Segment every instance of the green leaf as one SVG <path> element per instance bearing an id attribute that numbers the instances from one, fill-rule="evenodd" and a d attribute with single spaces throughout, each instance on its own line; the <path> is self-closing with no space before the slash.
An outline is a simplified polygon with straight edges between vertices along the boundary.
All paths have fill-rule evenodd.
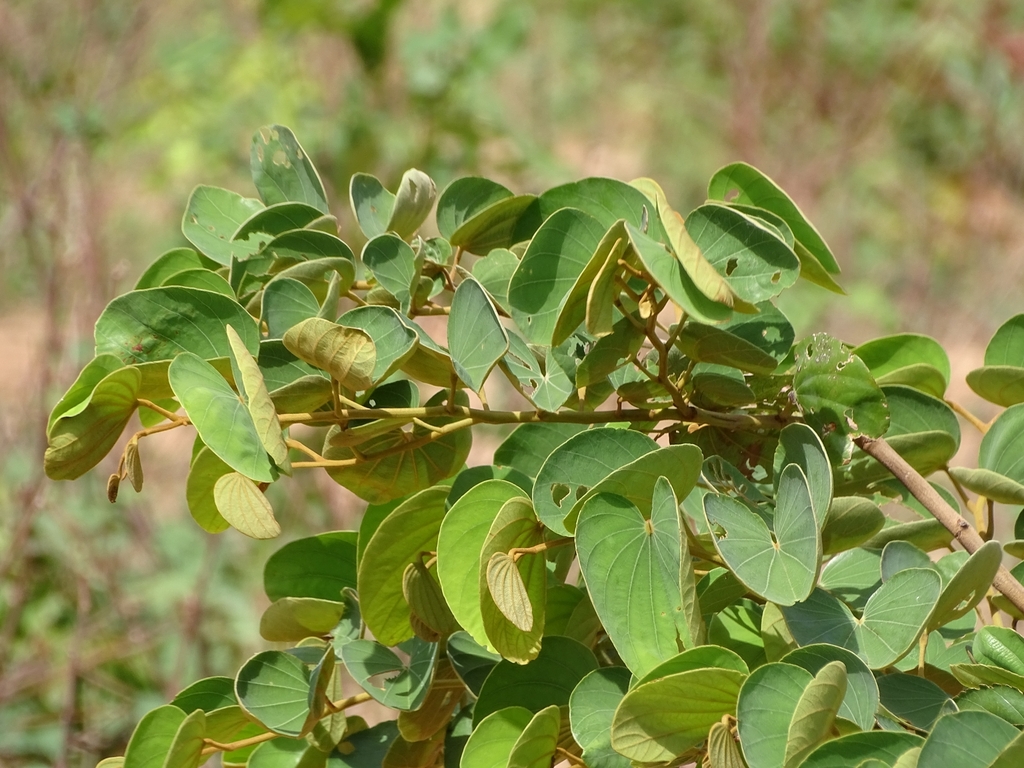
<path id="1" fill-rule="evenodd" d="M 773 463 L 773 477 L 776 494 L 778 494 L 780 481 L 785 468 L 791 464 L 799 466 L 803 473 L 807 482 L 811 503 L 818 526 L 821 527 L 827 518 L 832 500 L 833 484 L 832 469 L 824 446 L 815 431 L 804 424 L 794 423 L 783 428 L 779 435 L 779 444 L 776 450 Z"/>
<path id="2" fill-rule="evenodd" d="M 352 176 L 350 183 L 350 203 L 360 229 L 368 240 L 385 233 L 394 208 L 395 195 L 390 192 L 371 174 L 357 173 Z"/>
<path id="3" fill-rule="evenodd" d="M 268 327 L 268 339 L 281 339 L 289 329 L 307 319 L 317 317 L 320 309 L 320 304 L 312 292 L 303 282 L 287 277 L 280 277 L 267 284 L 262 295 L 261 317 Z"/>
<path id="4" fill-rule="evenodd" d="M 936 768 L 955 765 L 959 768 L 985 768 L 996 765 L 1001 752 L 1020 735 L 1017 729 L 998 716 L 983 711 L 964 711 L 947 714 L 938 720 L 925 742 L 917 763 L 918 768 Z M 1020 747 L 1017 747 L 1017 759 L 1021 756 Z M 1005 763 L 1009 766 L 1018 763 L 1014 762 Z"/>
<path id="5" fill-rule="evenodd" d="M 612 746 L 616 751 L 634 761 L 651 763 L 669 761 L 705 740 L 712 725 L 726 715 L 735 715 L 738 694 L 745 675 L 735 670 L 704 668 L 670 675 L 638 685 L 627 693 L 615 713 L 611 731 Z"/>
<path id="6" fill-rule="evenodd" d="M 405 711 L 413 711 L 421 706 L 427 694 L 437 660 L 438 644 L 426 642 L 417 637 L 398 644 L 398 648 L 409 661 L 404 661 L 395 652 L 376 641 L 360 639 L 351 641 L 340 648 L 341 656 L 346 668 L 358 685 L 384 706 Z M 371 607 L 371 601 L 365 598 L 362 602 L 363 607 Z"/>
<path id="7" fill-rule="evenodd" d="M 616 709 L 628 690 L 631 674 L 626 667 L 607 667 L 588 673 L 575 687 L 569 699 L 569 713 L 572 736 L 583 751 L 583 761 L 591 768 L 629 768 L 630 761 L 612 749 L 610 731 Z"/>
<path id="8" fill-rule="evenodd" d="M 755 373 L 770 374 L 778 367 L 777 359 L 746 339 L 720 327 L 715 327 L 688 321 L 679 336 L 677 343 L 678 348 L 692 360 L 712 364 L 717 364 Z"/>
<path id="9" fill-rule="evenodd" d="M 273 601 L 286 597 L 306 597 L 337 601 L 345 587 L 356 588 L 356 576 L 355 551 L 357 534 L 353 531 L 335 531 L 300 539 L 287 543 L 270 556 L 264 568 L 263 581 L 265 591 L 269 599 Z"/>
<path id="10" fill-rule="evenodd" d="M 975 469 L 964 467 L 950 467 L 949 471 L 953 478 L 967 489 L 998 503 L 1019 505 L 1024 504 L 1024 485 L 997 472 L 986 469 Z"/>
<path id="11" fill-rule="evenodd" d="M 436 545 L 437 557 L 437 572 L 443 593 L 457 621 L 482 645 L 488 644 L 480 606 L 480 554 L 495 516 L 495 510 L 499 510 L 508 500 L 524 495 L 519 487 L 505 480 L 486 480 L 466 491 L 450 509 L 441 524 Z"/>
<path id="12" fill-rule="evenodd" d="M 879 384 L 907 384 L 941 399 L 950 380 L 950 365 L 948 357 L 942 346 L 930 337 L 918 334 L 904 333 L 871 340 L 853 349 L 853 353 L 860 357 Z"/>
<path id="13" fill-rule="evenodd" d="M 683 217 L 672 209 L 662 188 L 651 179 L 638 179 L 630 183 L 646 194 L 655 203 L 659 217 L 665 229 L 670 247 L 697 288 L 710 300 L 734 307 L 738 299 L 736 293 L 726 280 L 705 257 L 686 229 Z"/>
<path id="14" fill-rule="evenodd" d="M 305 228 L 324 214 L 319 209 L 301 202 L 286 201 L 270 205 L 265 208 L 258 210 L 240 225 L 233 235 L 232 240 L 245 239 L 255 233 L 263 233 L 273 237 L 288 231 Z"/>
<path id="15" fill-rule="evenodd" d="M 353 263 L 355 258 L 350 248 L 334 234 L 312 229 L 298 229 L 281 233 L 269 241 L 260 251 L 259 256 L 270 257 L 285 264 L 310 260 L 318 261 L 324 259 L 342 259 Z"/>
<path id="16" fill-rule="evenodd" d="M 561 725 L 561 714 L 558 706 L 552 705 L 535 714 L 513 745 L 508 761 L 508 768 L 547 768 L 552 764 L 558 744 Z"/>
<path id="17" fill-rule="evenodd" d="M 658 448 L 657 443 L 642 433 L 631 430 L 601 428 L 584 431 L 571 437 L 549 454 L 537 475 L 532 498 L 537 515 L 541 522 L 554 532 L 564 536 L 572 535 L 563 521 L 578 499 L 583 498 L 589 490 L 613 472 Z"/>
<path id="18" fill-rule="evenodd" d="M 543 534 L 528 498 L 517 497 L 505 502 L 494 517 L 482 546 L 476 571 L 479 579 L 480 612 L 488 646 L 508 659 L 524 665 L 535 658 L 540 650 L 540 641 L 543 636 L 547 577 L 546 559 L 543 553 L 526 554 L 515 563 L 505 554 L 514 548 L 535 546 L 543 542 Z"/>
<path id="19" fill-rule="evenodd" d="M 235 681 L 235 690 L 238 701 L 249 714 L 269 730 L 281 735 L 296 738 L 305 733 L 310 712 L 309 699 L 310 683 L 310 673 L 305 664 L 291 654 L 280 651 L 264 651 L 250 658 L 240 669 Z"/>
<path id="20" fill-rule="evenodd" d="M 338 601 L 304 597 L 286 597 L 273 602 L 262 614 L 259 628 L 261 637 L 272 642 L 297 642 L 309 637 L 327 636 L 335 628 L 342 617 L 345 610 L 344 604 Z"/>
<path id="21" fill-rule="evenodd" d="M 377 640 L 386 645 L 394 645 L 411 637 L 413 633 L 409 620 L 408 606 L 403 595 L 403 575 L 407 565 L 420 558 L 420 553 L 436 550 L 439 530 L 445 513 L 445 502 L 448 488 L 436 487 L 421 491 L 399 506 L 380 524 L 367 545 L 359 564 L 357 581 L 364 621 Z"/>
<path id="22" fill-rule="evenodd" d="M 456 375 L 451 359 L 447 351 L 435 342 L 431 338 L 416 322 L 402 318 L 404 324 L 416 333 L 419 342 L 412 356 L 402 365 L 402 369 L 408 376 L 426 384 L 447 388 L 451 386 L 452 377 Z"/>
<path id="23" fill-rule="evenodd" d="M 494 667 L 483 684 L 474 709 L 474 725 L 478 724 L 491 713 L 509 706 L 522 706 L 535 713 L 551 705 L 567 706 L 572 691 L 582 678 L 599 666 L 591 650 L 578 642 L 566 637 L 552 636 L 544 639 L 540 654 L 526 665 L 503 659 Z"/>
<path id="24" fill-rule="evenodd" d="M 447 658 L 442 657 L 437 660 L 430 688 L 427 695 L 419 709 L 413 712 L 407 711 L 399 712 L 398 725 L 402 737 L 411 742 L 424 741 L 440 733 L 442 737 L 455 709 L 460 706 L 462 696 L 465 692 L 462 682 L 455 672 L 451 663 Z"/>
<path id="25" fill-rule="evenodd" d="M 191 684 L 182 690 L 170 702 L 187 714 L 197 709 L 201 709 L 208 713 L 221 708 L 232 706 L 238 704 L 234 692 L 234 682 L 232 678 L 217 676 L 202 679 Z"/>
<path id="26" fill-rule="evenodd" d="M 855 548 L 869 540 L 883 528 L 886 519 L 880 508 L 872 502 L 865 498 L 844 496 L 833 499 L 825 518 L 821 533 L 823 552 L 826 556 Z"/>
<path id="27" fill-rule="evenodd" d="M 950 665 L 950 672 L 964 687 L 975 688 L 993 685 L 1004 685 L 1012 687 L 1019 691 L 1024 692 L 1024 675 L 1013 672 L 1000 666 L 995 666 L 990 663 L 982 664 L 954 663 Z"/>
<path id="28" fill-rule="evenodd" d="M 899 673 L 880 676 L 877 680 L 881 705 L 892 714 L 924 732 L 930 730 L 938 717 L 953 708 L 951 697 L 933 682 L 923 677 Z"/>
<path id="29" fill-rule="evenodd" d="M 518 470 L 530 478 L 536 478 L 547 458 L 556 448 L 573 436 L 586 429 L 586 425 L 567 423 L 529 423 L 518 426 L 497 448 L 494 454 L 494 464 L 501 466 L 507 466 Z"/>
<path id="30" fill-rule="evenodd" d="M 983 363 L 987 366 L 1007 366 L 1024 367 L 1024 314 L 1019 314 L 1004 322 L 995 333 L 987 346 Z"/>
<path id="31" fill-rule="evenodd" d="M 345 327 L 321 318 L 308 318 L 286 332 L 283 339 L 285 347 L 301 360 L 326 371 L 344 387 L 355 390 L 367 390 L 373 383 L 372 375 L 376 365 L 376 349 L 371 337 L 363 330 Z"/>
<path id="32" fill-rule="evenodd" d="M 686 230 L 706 259 L 726 280 L 739 298 L 753 304 L 773 298 L 797 281 L 800 271 L 800 262 L 791 248 L 774 232 L 756 219 L 746 215 L 734 208 L 716 204 L 706 204 L 695 209 L 686 217 Z"/>
<path id="33" fill-rule="evenodd" d="M 476 177 L 464 177 L 451 182 L 440 195 L 437 205 L 436 220 L 438 229 L 443 237 L 451 241 L 454 233 L 467 222 L 498 202 L 513 197 L 513 193 L 503 186 L 486 178 Z"/>
<path id="34" fill-rule="evenodd" d="M 483 465 L 464 469 L 457 475 L 452 483 L 447 502 L 450 507 L 456 503 L 462 496 L 472 488 L 488 480 L 504 480 L 517 486 L 524 491 L 523 495 L 528 496 L 532 490 L 533 480 L 514 468 L 491 465 Z"/>
<path id="35" fill-rule="evenodd" d="M 408 316 L 412 305 L 413 293 L 419 278 L 421 264 L 411 246 L 395 235 L 388 233 L 376 237 L 366 243 L 361 256 L 363 262 L 371 271 L 379 284 L 398 300 L 402 314 Z"/>
<path id="36" fill-rule="evenodd" d="M 886 400 L 864 363 L 845 350 L 838 340 L 826 334 L 815 334 L 810 340 L 797 345 L 797 365 L 794 384 L 797 400 L 808 424 L 814 428 L 829 450 L 840 457 L 848 457 L 851 449 L 849 439 L 864 435 L 875 439 L 885 433 L 889 425 L 889 414 Z"/>
<path id="37" fill-rule="evenodd" d="M 232 472 L 232 468 L 224 462 L 205 445 L 195 457 L 190 468 L 186 484 L 186 499 L 190 513 L 198 525 L 209 533 L 220 533 L 231 526 L 222 516 L 217 508 L 214 496 L 215 483 L 223 476 Z"/>
<path id="38" fill-rule="evenodd" d="M 967 375 L 966 380 L 971 389 L 981 397 L 998 405 L 1009 407 L 1024 402 L 1024 369 L 1016 366 L 987 366 L 970 371 Z"/>
<path id="39" fill-rule="evenodd" d="M 795 640 L 802 645 L 826 642 L 854 651 L 871 669 L 880 669 L 898 660 L 912 647 L 923 629 L 941 590 L 941 580 L 934 570 L 914 568 L 896 574 L 882 585 L 866 602 L 861 620 L 856 620 L 847 605 L 817 588 L 806 601 L 782 609 Z"/>
<path id="40" fill-rule="evenodd" d="M 460 283 L 453 296 L 447 329 L 449 350 L 455 370 L 464 383 L 475 391 L 479 392 L 495 363 L 505 354 L 509 347 L 509 336 L 500 323 L 498 315 L 486 293 L 477 281 L 467 277 Z"/>
<path id="41" fill-rule="evenodd" d="M 816 676 L 826 665 L 838 661 L 845 667 L 847 675 L 846 691 L 838 710 L 838 716 L 856 724 L 863 730 L 869 730 L 873 727 L 879 702 L 879 693 L 875 678 L 866 663 L 851 651 L 830 644 L 812 644 L 793 650 L 781 660 L 801 667 Z"/>
<path id="42" fill-rule="evenodd" d="M 979 467 L 1001 474 L 1018 483 L 1024 484 L 1024 465 L 1018 459 L 1024 449 L 1024 404 L 1009 407 L 996 418 L 982 439 L 978 457 Z"/>
<path id="43" fill-rule="evenodd" d="M 226 331 L 231 347 L 235 382 L 244 399 L 262 444 L 277 468 L 286 474 L 291 474 L 291 469 L 288 448 L 284 440 L 277 412 L 268 392 L 260 369 L 257 362 L 247 350 L 242 340 L 234 329 L 228 324 Z"/>
<path id="44" fill-rule="evenodd" d="M 328 445 L 323 452 L 326 459 L 352 461 L 352 465 L 328 469 L 328 474 L 337 482 L 371 503 L 382 503 L 427 488 L 452 475 L 466 462 L 472 443 L 472 434 L 468 428 L 442 435 L 416 424 L 410 433 L 389 433 L 364 442 L 359 446 L 360 454 L 358 460 L 350 447 L 331 447 L 328 432 Z M 448 396 L 443 390 L 426 402 L 426 408 L 441 405 Z M 424 419 L 429 424 L 440 427 L 450 423 L 455 419 L 445 417 Z M 465 394 L 461 391 L 456 394 L 455 404 L 464 406 L 468 402 Z"/>
<path id="45" fill-rule="evenodd" d="M 341 325 L 362 330 L 373 340 L 376 358 L 371 377 L 374 382 L 379 383 L 390 377 L 414 354 L 418 346 L 418 338 L 415 332 L 401 321 L 399 314 L 389 307 L 381 306 L 367 306 L 353 308 L 337 319 Z"/>
<path id="46" fill-rule="evenodd" d="M 989 541 L 976 550 L 946 583 L 936 604 L 929 622 L 929 629 L 936 629 L 969 613 L 979 604 L 991 586 L 1001 563 L 1002 549 L 998 541 Z"/>
<path id="47" fill-rule="evenodd" d="M 446 653 L 454 669 L 465 685 L 473 695 L 478 697 L 483 684 L 491 670 L 502 658 L 498 655 L 490 652 L 483 646 L 474 641 L 468 632 L 462 631 L 453 634 L 449 637 L 446 646 Z"/>
<path id="48" fill-rule="evenodd" d="M 982 710 L 997 715 L 1013 725 L 1020 727 L 1024 724 L 1024 693 L 1008 686 L 997 685 L 995 686 L 965 691 L 956 697 L 955 702 L 960 710 Z"/>
<path id="49" fill-rule="evenodd" d="M 767 663 L 767 652 L 761 630 L 763 622 L 763 607 L 748 598 L 743 598 L 724 608 L 710 618 L 707 635 L 708 642 L 724 647 L 741 657 L 750 670 Z"/>
<path id="50" fill-rule="evenodd" d="M 234 240 L 233 236 L 241 225 L 264 207 L 258 200 L 243 197 L 234 192 L 216 187 L 201 185 L 195 188 L 190 196 L 182 220 L 182 233 L 201 253 L 221 265 L 228 266 L 235 259 L 243 261 L 255 254 L 268 239 L 264 236 L 254 234 L 245 239 Z"/>
<path id="51" fill-rule="evenodd" d="M 252 480 L 237 472 L 230 472 L 218 478 L 214 486 L 214 501 L 220 514 L 230 525 L 246 535 L 256 539 L 269 539 L 280 535 L 281 529 L 275 517 L 270 503 Z"/>
<path id="52" fill-rule="evenodd" d="M 712 324 L 724 321 L 731 317 L 733 311 L 729 306 L 711 300 L 698 288 L 684 268 L 682 263 L 660 243 L 627 222 L 626 228 L 632 247 L 646 270 L 677 307 L 699 322 Z"/>
<path id="53" fill-rule="evenodd" d="M 633 503 L 646 516 L 650 513 L 652 495 L 660 477 L 668 478 L 673 492 L 680 498 L 685 498 L 694 487 L 700 474 L 703 458 L 699 449 L 691 445 L 671 445 L 649 452 L 613 471 L 586 492 L 573 506 L 563 520 L 563 526 L 574 531 L 580 511 L 587 500 L 598 493 L 609 493 L 618 495 Z"/>
<path id="54" fill-rule="evenodd" d="M 519 263 L 519 258 L 513 253 L 506 249 L 494 249 L 486 257 L 478 260 L 473 264 L 472 275 L 483 287 L 498 306 L 508 314 L 509 310 L 508 294 L 511 278 Z"/>
<path id="55" fill-rule="evenodd" d="M 997 626 L 985 626 L 975 635 L 972 646 L 973 658 L 977 663 L 997 666 L 1007 670 L 1017 675 L 1024 675 L 1024 638 L 1011 629 Z"/>
<path id="56" fill-rule="evenodd" d="M 790 732 L 796 724 L 796 712 L 803 696 L 814 678 L 803 668 L 784 663 L 768 663 L 753 671 L 740 688 L 736 709 L 739 740 L 749 768 L 782 768 L 787 762 L 788 749 L 807 746 L 805 741 L 790 741 Z"/>
<path id="57" fill-rule="evenodd" d="M 460 764 L 461 768 L 506 768 L 512 749 L 534 716 L 529 709 L 518 706 L 511 706 L 491 713 L 477 723 L 465 746 Z"/>
<path id="58" fill-rule="evenodd" d="M 142 378 L 137 368 L 117 367 L 110 355 L 105 355 L 90 363 L 54 410 L 47 431 L 47 447 L 44 457 L 44 469 L 48 478 L 55 480 L 78 478 L 98 464 L 116 444 L 136 409 Z M 99 380 L 90 388 L 94 379 Z"/>
<path id="59" fill-rule="evenodd" d="M 234 470 L 248 478 L 260 482 L 272 482 L 276 477 L 270 458 L 262 442 L 256 426 L 247 408 L 216 369 L 197 355 L 187 352 L 181 354 L 172 361 L 168 373 L 171 386 L 206 446 Z"/>
<path id="60" fill-rule="evenodd" d="M 781 606 L 789 606 L 808 598 L 816 583 L 821 561 L 821 542 L 807 481 L 798 464 L 788 464 L 780 476 L 774 516 L 774 536 L 761 517 L 755 514 L 743 503 L 729 496 L 709 494 L 704 498 L 705 516 L 714 537 L 715 547 L 737 577 L 755 593 Z"/>
<path id="61" fill-rule="evenodd" d="M 819 743 L 827 738 L 836 721 L 836 714 L 846 693 L 847 679 L 846 669 L 841 662 L 832 662 L 821 669 L 804 691 L 799 700 L 791 722 L 785 749 L 784 768 L 797 768 Z"/>
<path id="62" fill-rule="evenodd" d="M 601 241 L 606 230 L 594 218 L 579 210 L 568 208 L 556 212 L 545 222 L 533 237 L 509 284 L 509 301 L 512 317 L 528 342 L 544 345 L 552 344 L 558 317 L 569 297 L 574 285 Z"/>
<path id="63" fill-rule="evenodd" d="M 291 130 L 281 125 L 269 125 L 261 128 L 253 135 L 250 157 L 251 172 L 254 184 L 264 202 L 268 205 L 289 201 L 306 203 L 324 213 L 329 213 L 324 189 L 318 173 Z"/>
<path id="64" fill-rule="evenodd" d="M 220 293 L 234 300 L 236 294 L 226 279 L 215 273 L 204 269 L 192 269 L 177 273 L 166 279 L 162 284 L 166 286 L 179 286 L 190 287 Z"/>
<path id="65" fill-rule="evenodd" d="M 408 170 L 403 174 L 388 221 L 387 230 L 395 232 L 398 236 L 404 239 L 410 238 L 419 228 L 430 212 L 437 194 L 434 182 L 423 172 L 414 168 Z"/>
<path id="66" fill-rule="evenodd" d="M 164 281 L 183 271 L 198 269 L 217 269 L 218 263 L 202 255 L 190 248 L 176 248 L 165 252 L 159 257 L 145 270 L 136 283 L 133 290 L 138 290 L 161 286 Z"/>
<path id="67" fill-rule="evenodd" d="M 831 275 L 839 274 L 840 269 L 830 250 L 814 227 L 787 194 L 770 178 L 755 168 L 745 163 L 733 163 L 718 170 L 709 181 L 708 194 L 709 199 L 753 205 L 764 209 L 782 218 L 790 228 L 795 238 L 803 245 L 826 272 Z"/>
<path id="68" fill-rule="evenodd" d="M 894 767 L 901 755 L 923 744 L 924 740 L 920 736 L 902 731 L 886 731 L 876 730 L 858 733 L 853 733 L 827 741 L 821 745 L 804 761 L 801 768 L 847 768 L 852 765 L 860 765 L 870 760 L 878 760 L 884 765 Z"/>
<path id="69" fill-rule="evenodd" d="M 345 739 L 330 756 L 330 768 L 377 768 L 381 766 L 391 746 L 399 736 L 395 720 L 381 722 L 370 728 L 346 734 Z"/>
<path id="70" fill-rule="evenodd" d="M 576 544 L 581 568 L 596 611 L 621 658 L 634 673 L 640 676 L 678 652 L 679 648 L 694 645 L 680 589 L 680 530 L 674 494 L 666 481 L 659 480 L 655 488 L 650 518 L 646 519 L 636 506 L 620 496 L 601 493 L 588 500 L 581 511 L 576 532 Z"/>
<path id="71" fill-rule="evenodd" d="M 187 287 L 158 287 L 127 293 L 111 301 L 97 321 L 95 331 L 96 355 L 111 354 L 129 365 L 170 360 L 182 352 L 191 352 L 207 360 L 229 356 L 230 347 L 224 328 L 229 324 L 239 333 L 248 352 L 258 354 L 260 337 L 255 320 L 235 301 L 219 293 Z"/>

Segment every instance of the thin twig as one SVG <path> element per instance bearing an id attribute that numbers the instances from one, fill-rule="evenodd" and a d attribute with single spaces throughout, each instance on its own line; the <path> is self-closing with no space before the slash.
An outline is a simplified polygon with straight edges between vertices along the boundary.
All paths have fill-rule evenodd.
<path id="1" fill-rule="evenodd" d="M 923 476 L 919 473 L 883 439 L 861 436 L 855 440 L 858 447 L 877 460 L 891 472 L 909 491 L 920 502 L 948 529 L 955 538 L 971 555 L 986 543 L 975 529 L 939 495 Z M 1024 587 L 1004 566 L 1000 566 L 993 584 L 1019 611 L 1024 612 Z"/>

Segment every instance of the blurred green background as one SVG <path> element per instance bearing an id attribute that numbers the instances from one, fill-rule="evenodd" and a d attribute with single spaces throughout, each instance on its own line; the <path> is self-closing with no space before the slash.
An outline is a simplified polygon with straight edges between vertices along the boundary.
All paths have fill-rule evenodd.
<path id="1" fill-rule="evenodd" d="M 74 484 L 54 484 L 42 476 L 45 414 L 91 355 L 91 325 L 109 299 L 130 288 L 148 262 L 183 241 L 177 222 L 192 186 L 207 182 L 250 194 L 248 149 L 251 132 L 270 121 L 292 126 L 319 168 L 346 236 L 353 240 L 346 188 L 353 171 L 370 171 L 392 186 L 411 165 L 431 173 L 440 187 L 458 175 L 482 173 L 526 193 L 586 175 L 657 178 L 680 211 L 702 202 L 705 181 L 718 166 L 742 158 L 773 176 L 809 214 L 841 260 L 846 299 L 803 284 L 783 304 L 800 334 L 825 328 L 854 343 L 897 329 L 929 333 L 947 345 L 959 376 L 978 365 L 994 327 L 1024 306 L 1024 5 L 1010 0 L 605 0 L 259 0 L 132 2 L 128 0 L 0 0 L 0 327 L 5 345 L 0 384 L 0 766 L 92 766 L 100 756 L 120 754 L 137 718 L 198 676 L 233 673 L 244 658 L 264 645 L 257 634 L 263 562 L 281 544 L 203 535 L 186 511 L 182 492 L 188 440 L 146 441 L 147 492 L 107 504 L 102 486 L 117 457 Z M 350 525 L 362 507 L 329 482 L 316 481 L 299 497 L 275 498 L 288 538 Z"/>

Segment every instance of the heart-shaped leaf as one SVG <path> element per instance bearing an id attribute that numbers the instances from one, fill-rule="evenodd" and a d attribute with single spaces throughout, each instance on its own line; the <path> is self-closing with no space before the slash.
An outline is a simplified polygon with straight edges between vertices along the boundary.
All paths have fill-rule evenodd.
<path id="1" fill-rule="evenodd" d="M 379 306 L 367 306 L 353 308 L 337 319 L 341 325 L 364 331 L 373 341 L 376 356 L 372 374 L 373 381 L 378 383 L 387 379 L 400 368 L 418 349 L 418 338 L 415 332 L 403 323 L 397 312 L 389 307 Z"/>
<path id="2" fill-rule="evenodd" d="M 408 316 L 411 309 L 414 291 L 419 278 L 422 263 L 409 244 L 394 234 L 386 233 L 369 240 L 364 247 L 361 258 L 363 262 L 371 271 L 379 284 L 398 301 L 402 314 Z"/>
<path id="3" fill-rule="evenodd" d="M 739 579 L 757 594 L 778 605 L 789 606 L 806 599 L 814 588 L 821 563 L 821 539 L 806 479 L 800 465 L 788 464 L 781 473 L 774 517 L 774 534 L 770 531 L 763 519 L 742 502 L 724 495 L 710 494 L 704 497 L 705 514 L 717 550 Z"/>
<path id="4" fill-rule="evenodd" d="M 235 681 L 235 691 L 238 701 L 249 714 L 269 730 L 284 736 L 295 738 L 306 733 L 310 711 L 309 696 L 311 682 L 309 669 L 294 655 L 280 651 L 264 651 L 250 658 L 240 669 Z"/>
<path id="5" fill-rule="evenodd" d="M 645 517 L 636 506 L 623 497 L 604 493 L 594 496 L 583 505 L 576 531 L 576 544 L 582 572 L 586 580 L 595 609 L 621 658 L 632 671 L 639 676 L 676 654 L 679 648 L 696 645 L 684 610 L 680 584 L 680 530 L 676 499 L 667 481 L 660 479 L 656 485 L 649 519 Z"/>
<path id="6" fill-rule="evenodd" d="M 582 749 L 584 762 L 593 768 L 629 768 L 630 760 L 612 749 L 610 731 L 615 711 L 628 690 L 631 674 L 626 667 L 606 667 L 594 671 L 585 676 L 574 689 L 569 700 L 569 716 L 573 737 Z"/>
<path id="7" fill-rule="evenodd" d="M 882 585 L 867 601 L 859 621 L 845 604 L 821 589 L 816 589 L 806 601 L 782 609 L 791 633 L 800 645 L 822 642 L 830 643 L 854 652 L 872 669 L 880 669 L 898 660 L 912 647 L 923 629 L 941 591 L 941 579 L 934 570 L 914 568 L 896 574 Z"/>
<path id="8" fill-rule="evenodd" d="M 245 239 L 232 239 L 240 226 L 253 215 L 265 207 L 257 200 L 244 197 L 228 190 L 202 185 L 196 187 L 191 194 L 182 219 L 182 233 L 201 253 L 219 264 L 226 266 L 231 264 L 233 259 L 244 261 L 256 253 L 269 238 L 254 233 Z"/>
<path id="9" fill-rule="evenodd" d="M 271 601 L 287 597 L 305 597 L 336 601 L 340 600 L 343 588 L 356 588 L 356 533 L 352 531 L 335 531 L 295 540 L 284 545 L 270 556 L 264 568 L 263 580 L 264 590 Z"/>
<path id="10" fill-rule="evenodd" d="M 175 395 L 186 411 L 205 445 L 234 470 L 248 478 L 260 482 L 271 482 L 276 479 L 275 471 L 253 419 L 244 403 L 216 369 L 197 355 L 187 352 L 181 354 L 172 361 L 168 371 L 168 378 Z"/>
<path id="11" fill-rule="evenodd" d="M 398 644 L 398 648 L 409 661 L 404 661 L 394 651 L 378 642 L 370 640 L 354 640 L 341 647 L 341 656 L 346 668 L 358 685 L 380 703 L 393 709 L 408 711 L 418 710 L 427 695 L 437 660 L 438 644 L 426 642 L 419 638 L 413 638 Z M 364 599 L 363 604 L 369 607 L 370 603 Z"/>
<path id="12" fill-rule="evenodd" d="M 475 279 L 467 278 L 460 283 L 452 299 L 447 329 L 449 350 L 455 370 L 464 383 L 475 391 L 479 392 L 495 363 L 505 354 L 509 347 L 509 336 L 500 323 L 497 312 L 481 285 Z"/>

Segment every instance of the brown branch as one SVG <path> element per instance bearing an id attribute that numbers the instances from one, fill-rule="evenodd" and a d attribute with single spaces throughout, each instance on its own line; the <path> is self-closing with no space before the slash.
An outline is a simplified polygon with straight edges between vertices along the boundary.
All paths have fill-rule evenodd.
<path id="1" fill-rule="evenodd" d="M 944 525 L 969 554 L 974 554 L 985 542 L 975 529 L 935 491 L 925 478 L 910 465 L 882 438 L 875 439 L 863 436 L 855 439 L 856 444 L 866 453 L 874 458 L 889 470 L 909 491 L 920 502 Z M 1024 613 L 1024 585 L 1017 581 L 1005 567 L 1001 565 L 992 584 L 1020 611 Z"/>

